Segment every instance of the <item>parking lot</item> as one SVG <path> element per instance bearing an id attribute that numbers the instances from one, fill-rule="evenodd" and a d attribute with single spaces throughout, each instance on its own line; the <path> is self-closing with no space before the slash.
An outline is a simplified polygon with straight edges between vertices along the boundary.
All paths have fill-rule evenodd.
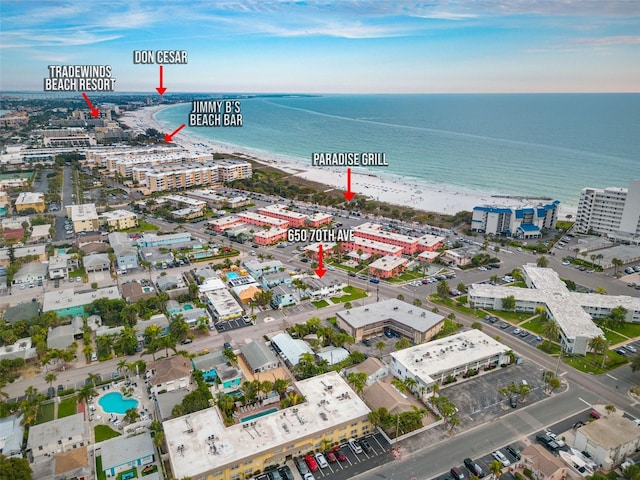
<path id="1" fill-rule="evenodd" d="M 495 317 L 489 315 L 484 318 L 483 322 L 491 324 L 495 327 L 500 329 L 509 334 L 534 347 L 538 345 L 544 339 L 535 333 L 531 333 L 520 327 L 515 326 L 508 322 L 500 320 Z"/>
<path id="2" fill-rule="evenodd" d="M 525 364 L 519 364 L 497 369 L 441 389 L 441 394 L 447 396 L 456 406 L 459 410 L 459 416 L 462 429 L 483 423 L 510 412 L 515 409 L 509 406 L 508 398 L 499 393 L 499 389 L 507 387 L 512 384 L 520 385 L 524 379 L 530 388 L 530 393 L 524 402 L 518 395 L 514 396 L 518 399 L 516 409 L 520 408 L 546 398 L 547 394 L 543 392 L 542 370 Z"/>
<path id="3" fill-rule="evenodd" d="M 384 464 L 393 460 L 394 458 L 391 452 L 391 446 L 379 432 L 371 435 L 365 436 L 372 448 L 370 453 L 363 452 L 359 454 L 355 454 L 346 443 L 340 446 L 347 460 L 329 463 L 327 467 L 319 469 L 312 473 L 316 479 L 327 478 L 338 480 L 346 480 L 360 473 L 370 470 L 375 467 Z M 298 472 L 293 461 L 286 462 L 297 475 Z"/>
<path id="4" fill-rule="evenodd" d="M 254 324 L 249 320 L 244 318 L 233 319 L 225 322 L 219 322 L 215 324 L 216 330 L 221 333 L 224 332 L 241 328 L 248 327 Z"/>

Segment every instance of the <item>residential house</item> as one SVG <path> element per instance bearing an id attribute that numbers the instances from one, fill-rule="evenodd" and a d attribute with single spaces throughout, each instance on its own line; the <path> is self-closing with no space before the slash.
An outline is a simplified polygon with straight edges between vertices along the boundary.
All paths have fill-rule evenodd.
<path id="1" fill-rule="evenodd" d="M 145 341 L 144 335 L 147 328 L 152 325 L 156 325 L 159 327 L 161 336 L 167 335 L 169 332 L 169 321 L 166 315 L 162 314 L 157 314 L 152 316 L 149 320 L 138 320 L 135 328 L 137 329 L 137 338 L 140 343 Z"/>
<path id="2" fill-rule="evenodd" d="M 362 398 L 372 411 L 377 410 L 382 407 L 386 408 L 389 413 L 393 415 L 413 410 L 413 404 L 405 395 L 401 393 L 393 386 L 389 383 L 379 380 L 377 380 L 364 388 L 362 394 Z"/>
<path id="3" fill-rule="evenodd" d="M 18 247 L 13 249 L 15 258 L 23 258 L 29 257 L 32 261 L 47 262 L 47 256 L 46 245 L 30 245 L 25 247 Z M 11 262 L 9 255 L 9 248 L 0 249 L 0 267 L 7 267 Z"/>
<path id="4" fill-rule="evenodd" d="M 51 224 L 44 224 L 42 225 L 34 225 L 31 230 L 29 241 L 34 243 L 36 242 L 45 241 L 50 239 L 50 234 Z"/>
<path id="5" fill-rule="evenodd" d="M 220 390 L 233 390 L 238 388 L 242 382 L 243 376 L 241 371 L 230 363 L 220 351 L 194 357 L 192 360 L 193 369 L 201 371 L 203 375 L 204 380 L 209 383 L 219 382 Z"/>
<path id="6" fill-rule="evenodd" d="M 365 373 L 367 377 L 366 385 L 371 385 L 376 381 L 386 377 L 389 373 L 388 367 L 380 360 L 375 357 L 371 356 L 363 362 L 348 369 L 347 370 L 347 374 L 352 372 L 357 373 Z"/>
<path id="7" fill-rule="evenodd" d="M 275 335 L 271 339 L 271 344 L 274 349 L 289 366 L 294 366 L 298 364 L 300 357 L 304 354 L 310 354 L 314 355 L 314 353 L 310 346 L 303 340 L 299 339 L 294 339 L 287 333 L 280 333 Z"/>
<path id="8" fill-rule="evenodd" d="M 106 254 L 94 254 L 83 257 L 83 262 L 85 270 L 89 272 L 101 271 L 110 269 L 110 263 L 109 255 L 105 253 Z"/>
<path id="9" fill-rule="evenodd" d="M 74 329 L 72 325 L 62 325 L 57 327 L 51 328 L 47 336 L 47 347 L 50 349 L 54 349 L 63 350 L 70 346 L 74 341 Z"/>
<path id="10" fill-rule="evenodd" d="M 117 268 L 121 270 L 126 270 L 136 268 L 138 267 L 138 254 L 137 250 L 133 245 L 127 234 L 117 232 L 113 232 L 108 235 L 110 245 L 113 249 L 116 260 Z"/>
<path id="11" fill-rule="evenodd" d="M 13 277 L 13 284 L 16 285 L 41 283 L 46 279 L 47 273 L 48 265 L 40 262 L 34 262 L 23 265 Z"/>
<path id="12" fill-rule="evenodd" d="M 21 424 L 23 416 L 10 415 L 0 419 L 0 454 L 1 454 L 8 458 L 22 458 L 22 445 L 24 434 L 24 428 Z"/>
<path id="13" fill-rule="evenodd" d="M 67 279 L 69 273 L 78 269 L 79 267 L 79 261 L 77 256 L 74 254 L 61 253 L 53 256 L 49 258 L 49 263 L 48 268 L 49 278 L 53 280 L 58 279 Z"/>
<path id="14" fill-rule="evenodd" d="M 156 395 L 160 392 L 165 391 L 170 391 L 189 388 L 192 368 L 190 360 L 180 355 L 164 358 L 155 361 L 148 367 L 147 374 L 149 377 L 150 385 L 152 394 Z"/>
<path id="15" fill-rule="evenodd" d="M 338 280 L 329 281 L 329 280 L 318 278 L 310 278 L 305 281 L 307 288 L 305 294 L 310 297 L 316 299 L 342 294 L 342 290 L 345 285 L 342 281 Z"/>
<path id="16" fill-rule="evenodd" d="M 102 460 L 102 472 L 107 478 L 116 476 L 120 473 L 133 468 L 140 467 L 151 464 L 155 461 L 155 448 L 149 431 L 138 435 L 114 438 L 101 442 L 96 445 L 96 449 L 99 449 Z"/>
<path id="17" fill-rule="evenodd" d="M 277 357 L 267 345 L 262 341 L 252 341 L 251 343 L 241 346 L 240 350 L 246 361 L 253 373 L 259 373 L 277 368 L 279 364 Z"/>
<path id="18" fill-rule="evenodd" d="M 143 287 L 139 282 L 135 281 L 131 281 L 120 285 L 120 288 L 122 296 L 129 304 L 134 303 L 139 300 L 144 299 L 150 298 L 156 295 L 155 287 L 151 286 L 147 286 Z"/>
<path id="19" fill-rule="evenodd" d="M 116 286 L 112 286 L 90 291 L 82 291 L 76 292 L 73 287 L 61 290 L 48 291 L 44 293 L 43 312 L 54 311 L 60 316 L 79 316 L 84 317 L 88 315 L 85 311 L 85 307 L 94 301 L 99 298 L 116 299 L 121 299 L 120 294 Z"/>
<path id="20" fill-rule="evenodd" d="M 32 301 L 8 307 L 2 315 L 2 319 L 6 322 L 13 324 L 19 320 L 30 320 L 40 314 L 40 304 L 36 301 Z"/>
<path id="21" fill-rule="evenodd" d="M 640 427 L 632 420 L 624 417 L 618 413 L 608 415 L 604 415 L 599 419 L 581 427 L 576 432 L 574 446 L 577 450 L 589 452 L 595 464 L 602 465 L 604 470 L 608 470 L 624 461 L 626 457 L 631 456 L 640 446 Z"/>
<path id="22" fill-rule="evenodd" d="M 272 295 L 271 306 L 274 308 L 283 308 L 289 306 L 294 305 L 298 303 L 297 293 L 297 289 L 289 285 L 283 284 L 285 285 L 279 285 L 271 288 Z"/>
<path id="23" fill-rule="evenodd" d="M 184 282 L 178 276 L 172 275 L 164 275 L 159 277 L 156 281 L 156 285 L 159 291 L 164 292 L 184 286 Z"/>
<path id="24" fill-rule="evenodd" d="M 64 452 L 85 446 L 88 442 L 90 438 L 87 431 L 87 424 L 84 420 L 84 413 L 80 413 L 32 426 L 29 429 L 26 451 L 32 462 L 37 463 L 48 457 L 57 453 Z"/>
<path id="25" fill-rule="evenodd" d="M 277 272 L 285 266 L 278 260 L 261 261 L 255 260 L 244 261 L 244 266 L 252 277 L 257 279 L 261 277 L 262 275 Z"/>
<path id="26" fill-rule="evenodd" d="M 573 475 L 569 475 L 570 471 L 568 467 L 562 460 L 546 450 L 543 446 L 536 444 L 532 444 L 527 446 L 521 453 L 521 461 L 523 467 L 532 471 L 534 478 L 541 480 L 561 480 L 573 477 Z"/>

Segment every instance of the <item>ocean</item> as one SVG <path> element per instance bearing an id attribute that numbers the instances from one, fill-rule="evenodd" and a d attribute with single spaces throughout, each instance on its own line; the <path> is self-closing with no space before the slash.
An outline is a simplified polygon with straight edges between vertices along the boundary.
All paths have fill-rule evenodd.
<path id="1" fill-rule="evenodd" d="M 258 96 L 240 99 L 244 125 L 240 128 L 204 127 L 185 127 L 185 134 L 237 147 L 239 151 L 275 156 L 310 164 L 313 152 L 384 152 L 389 166 L 358 169 L 364 173 L 406 177 L 417 183 L 439 188 L 502 195 L 548 197 L 559 200 L 569 207 L 576 207 L 580 191 L 584 187 L 627 186 L 631 179 L 640 177 L 640 94 L 458 94 L 454 95 L 382 95 Z M 188 120 L 191 105 L 171 106 L 157 113 L 155 118 L 170 131 Z"/>

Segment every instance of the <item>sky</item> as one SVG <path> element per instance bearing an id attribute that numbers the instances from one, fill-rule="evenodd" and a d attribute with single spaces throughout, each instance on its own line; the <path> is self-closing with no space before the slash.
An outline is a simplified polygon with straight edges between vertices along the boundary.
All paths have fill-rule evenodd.
<path id="1" fill-rule="evenodd" d="M 42 91 L 49 65 L 110 65 L 117 92 L 153 92 L 160 82 L 158 64 L 133 64 L 133 50 L 187 50 L 188 64 L 163 66 L 163 82 L 168 92 L 322 93 L 451 93 L 638 92 L 640 88 L 640 0 L 429 0 L 423 1 L 393 0 L 311 1 L 239 0 L 143 1 L 127 0 L 0 0 L 0 91 Z"/>

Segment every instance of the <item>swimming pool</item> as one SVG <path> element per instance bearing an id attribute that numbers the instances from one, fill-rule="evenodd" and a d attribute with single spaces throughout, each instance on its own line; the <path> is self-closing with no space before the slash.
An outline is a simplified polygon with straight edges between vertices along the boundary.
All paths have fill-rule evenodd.
<path id="1" fill-rule="evenodd" d="M 111 392 L 104 395 L 98 400 L 98 403 L 106 413 L 110 413 L 125 414 L 128 409 L 137 408 L 139 401 L 132 398 L 124 398 L 120 392 Z"/>
<path id="2" fill-rule="evenodd" d="M 235 272 L 228 272 L 226 275 L 227 279 L 229 280 L 234 279 L 239 277 L 239 274 Z"/>
<path id="3" fill-rule="evenodd" d="M 259 412 L 255 414 L 245 417 L 241 418 L 241 423 L 247 422 L 252 420 L 278 411 L 278 409 L 277 408 L 273 408 L 262 412 Z"/>
<path id="4" fill-rule="evenodd" d="M 183 310 L 186 311 L 194 309 L 192 308 L 194 307 L 190 304 L 184 304 L 182 307 Z"/>

